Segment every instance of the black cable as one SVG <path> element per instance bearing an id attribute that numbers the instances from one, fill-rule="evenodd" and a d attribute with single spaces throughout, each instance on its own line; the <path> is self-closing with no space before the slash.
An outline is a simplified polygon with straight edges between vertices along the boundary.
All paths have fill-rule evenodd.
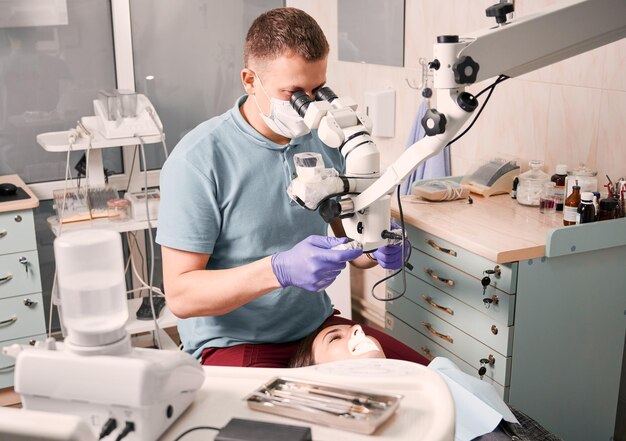
<path id="1" fill-rule="evenodd" d="M 399 210 L 402 233 L 402 265 L 400 269 L 393 273 L 381 279 L 374 284 L 371 289 L 371 295 L 377 300 L 387 302 L 398 299 L 406 293 L 407 286 L 406 279 L 406 272 L 405 265 L 411 265 L 407 262 L 411 258 L 412 250 L 409 246 L 409 254 L 405 257 L 406 234 L 403 211 L 400 194 L 400 186 L 397 186 L 397 198 Z M 403 291 L 396 296 L 388 298 L 380 298 L 375 293 L 375 288 L 382 283 L 391 278 L 394 277 L 402 272 L 403 287 Z"/>
<path id="2" fill-rule="evenodd" d="M 135 426 L 133 422 L 126 422 L 126 423 L 122 431 L 117 436 L 115 441 L 121 441 L 131 432 L 135 431 Z"/>
<path id="3" fill-rule="evenodd" d="M 474 98 L 478 98 L 482 94 L 487 91 L 489 91 L 487 97 L 481 106 L 475 117 L 469 125 L 463 132 L 447 143 L 445 147 L 449 147 L 455 142 L 467 133 L 473 126 L 484 109 L 492 94 L 498 84 L 504 81 L 510 77 L 504 75 L 500 75 L 492 84 L 488 86 L 477 94 Z"/>
<path id="4" fill-rule="evenodd" d="M 106 437 L 114 431 L 117 427 L 117 421 L 113 418 L 109 418 L 104 424 L 99 435 L 99 440 L 101 440 Z"/>
<path id="5" fill-rule="evenodd" d="M 386 302 L 395 300 L 403 296 L 406 292 L 406 275 L 405 266 L 404 263 L 400 270 L 378 281 L 372 286 L 371 293 L 373 297 L 377 300 Z M 403 291 L 396 296 L 388 298 L 380 298 L 374 293 L 375 288 L 383 282 L 399 274 L 402 271 L 403 279 Z M 476 98 L 488 91 L 489 92 L 485 100 L 474 118 L 467 128 L 460 134 L 447 143 L 445 147 L 449 147 L 451 145 L 467 133 L 473 126 L 484 109 L 497 85 L 510 78 L 505 75 L 499 75 L 499 77 L 491 84 L 479 92 L 475 97 Z M 400 185 L 397 188 L 397 196 L 400 219 L 403 237 L 402 246 L 402 253 L 403 263 L 405 262 L 404 250 L 406 238 L 405 227 L 402 206 L 400 195 Z M 411 248 L 409 248 L 409 254 L 407 259 L 410 259 L 411 253 Z"/>
<path id="6" fill-rule="evenodd" d="M 184 437 L 186 435 L 191 432 L 198 430 L 214 430 L 218 432 L 218 433 L 223 429 L 210 426 L 198 426 L 187 430 L 177 437 L 174 441 L 178 441 Z"/>

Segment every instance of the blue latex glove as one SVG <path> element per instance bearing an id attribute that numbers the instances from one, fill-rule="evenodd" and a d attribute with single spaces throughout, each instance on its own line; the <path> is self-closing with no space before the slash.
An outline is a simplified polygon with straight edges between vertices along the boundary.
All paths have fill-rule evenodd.
<path id="1" fill-rule="evenodd" d="M 397 270 L 402 268 L 402 243 L 391 245 L 387 245 L 379 248 L 371 254 L 378 262 L 381 267 L 392 270 Z M 411 245 L 408 239 L 405 239 L 404 244 L 404 254 L 405 260 L 408 260 Z M 391 228 L 392 230 L 401 228 L 395 222 L 391 222 Z"/>
<path id="2" fill-rule="evenodd" d="M 361 249 L 338 250 L 331 250 L 332 247 L 348 242 L 348 238 L 340 238 L 312 235 L 301 241 L 289 250 L 274 254 L 271 259 L 272 269 L 282 287 L 293 286 L 310 291 L 320 291 L 329 286 L 346 266 L 346 262 L 359 257 L 362 253 Z"/>

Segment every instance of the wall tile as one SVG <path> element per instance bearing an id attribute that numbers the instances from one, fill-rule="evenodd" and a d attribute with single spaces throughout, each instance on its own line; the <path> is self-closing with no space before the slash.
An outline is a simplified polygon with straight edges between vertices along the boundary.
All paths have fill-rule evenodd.
<path id="1" fill-rule="evenodd" d="M 552 166 L 557 163 L 566 163 L 571 170 L 582 162 L 595 170 L 597 166 L 598 128 L 600 114 L 601 96 L 601 90 L 557 85 L 555 84 L 551 86 L 547 138 L 548 163 Z"/>
<path id="2" fill-rule="evenodd" d="M 626 91 L 626 38 L 606 46 L 606 55 L 602 72 L 602 81 L 603 89 L 622 91 Z"/>
<path id="3" fill-rule="evenodd" d="M 626 125 L 624 123 L 626 112 L 626 92 L 610 91 L 601 91 L 600 107 L 601 111 L 599 118 L 599 124 L 597 147 L 597 165 L 600 185 L 604 184 L 604 176 L 608 174 L 614 182 L 621 177 L 626 177 Z"/>

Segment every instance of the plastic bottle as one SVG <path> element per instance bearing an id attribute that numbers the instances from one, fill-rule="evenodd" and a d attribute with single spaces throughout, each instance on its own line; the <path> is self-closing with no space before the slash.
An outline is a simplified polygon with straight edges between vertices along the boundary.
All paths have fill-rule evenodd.
<path id="1" fill-rule="evenodd" d="M 562 211 L 565 198 L 565 183 L 567 175 L 567 165 L 563 164 L 557 164 L 556 167 L 556 173 L 551 176 L 550 180 L 555 183 L 555 195 L 557 200 L 556 211 Z"/>
<path id="2" fill-rule="evenodd" d="M 563 213 L 563 224 L 567 226 L 576 224 L 576 218 L 578 207 L 580 203 L 581 199 L 580 190 L 580 186 L 574 185 L 572 189 L 572 193 L 568 196 L 564 202 Z"/>
<path id="3" fill-rule="evenodd" d="M 580 198 L 581 196 L 581 201 L 577 209 L 576 220 L 576 224 L 583 224 L 588 223 L 595 222 L 596 218 L 596 210 L 593 201 L 594 196 L 592 192 L 582 192 Z"/>

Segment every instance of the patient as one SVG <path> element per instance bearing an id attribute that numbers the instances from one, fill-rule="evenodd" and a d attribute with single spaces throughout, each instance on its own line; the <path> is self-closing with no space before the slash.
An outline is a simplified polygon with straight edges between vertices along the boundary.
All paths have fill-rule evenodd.
<path id="1" fill-rule="evenodd" d="M 378 339 L 365 333 L 359 324 L 340 324 L 326 323 L 307 337 L 301 340 L 289 363 L 289 367 L 302 367 L 336 361 L 345 360 L 375 358 L 387 358 Z M 534 420 L 516 409 L 510 408 L 520 424 L 509 423 L 503 420 L 493 432 L 478 437 L 473 441 L 508 441 L 515 439 L 522 441 L 561 441 L 558 437 L 554 436 Z M 462 403 L 456 403 L 457 414 Z"/>

